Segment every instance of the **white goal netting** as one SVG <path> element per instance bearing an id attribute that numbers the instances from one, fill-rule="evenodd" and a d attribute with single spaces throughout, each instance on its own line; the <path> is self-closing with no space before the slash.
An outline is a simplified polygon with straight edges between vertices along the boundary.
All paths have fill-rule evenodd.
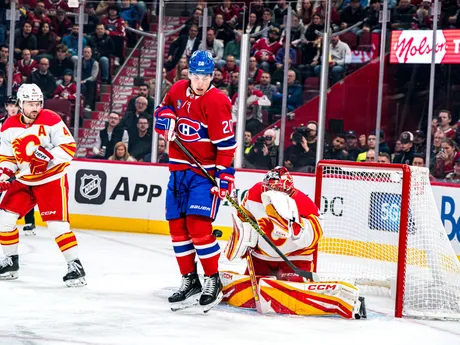
<path id="1" fill-rule="evenodd" d="M 424 168 L 410 167 L 410 174 L 404 175 L 402 169 L 378 166 L 362 166 L 342 164 L 338 165 L 330 164 L 324 161 L 321 174 L 316 176 L 321 179 L 321 210 L 323 214 L 323 224 L 324 236 L 319 245 L 317 271 L 323 279 L 336 279 L 349 281 L 359 284 L 391 288 L 395 290 L 397 285 L 403 288 L 402 303 L 397 303 L 404 316 L 435 318 L 460 318 L 460 263 L 454 251 L 441 222 L 429 181 L 428 170 Z M 409 191 L 409 204 L 408 213 L 401 212 L 403 190 Z M 398 253 L 406 246 L 403 269 L 398 279 Z M 407 235 L 400 240 L 399 232 L 401 219 L 403 223 L 407 220 Z M 408 189 L 402 187 L 409 182 Z"/>

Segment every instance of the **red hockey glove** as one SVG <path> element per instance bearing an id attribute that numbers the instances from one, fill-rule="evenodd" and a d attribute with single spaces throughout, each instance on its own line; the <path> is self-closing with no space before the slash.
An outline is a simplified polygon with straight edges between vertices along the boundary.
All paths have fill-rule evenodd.
<path id="1" fill-rule="evenodd" d="M 13 171 L 7 168 L 2 168 L 0 174 L 0 192 L 2 192 L 8 190 L 11 186 L 11 182 L 9 182 L 9 179 L 14 175 Z"/>
<path id="2" fill-rule="evenodd" d="M 51 153 L 44 148 L 40 146 L 33 152 L 32 159 L 30 163 L 30 170 L 32 174 L 40 174 L 46 171 L 49 163 L 54 157 Z"/>
<path id="3" fill-rule="evenodd" d="M 226 198 L 227 193 L 230 194 L 234 188 L 235 170 L 234 168 L 225 168 L 225 169 L 217 171 L 215 175 L 216 183 L 217 181 L 217 186 L 211 188 L 211 193 L 218 196 L 222 199 Z"/>

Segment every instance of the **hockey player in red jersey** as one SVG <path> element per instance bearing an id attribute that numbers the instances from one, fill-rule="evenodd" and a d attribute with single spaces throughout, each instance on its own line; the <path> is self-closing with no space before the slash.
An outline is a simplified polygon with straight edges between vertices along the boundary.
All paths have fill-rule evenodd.
<path id="1" fill-rule="evenodd" d="M 17 95 L 19 102 L 20 113 L 7 119 L 1 129 L 0 162 L 0 192 L 4 191 L 0 203 L 0 243 L 6 257 L 0 261 L 0 279 L 9 280 L 18 278 L 19 262 L 18 250 L 19 234 L 16 225 L 17 219 L 28 213 L 34 206 L 38 205 L 42 219 L 46 222 L 50 231 L 68 264 L 68 273 L 62 278 L 67 286 L 72 287 L 86 285 L 85 273 L 78 256 L 78 249 L 77 240 L 74 234 L 70 229 L 68 209 L 68 183 L 66 171 L 75 153 L 76 147 L 75 141 L 59 115 L 49 110 L 42 109 L 43 105 L 43 95 L 39 87 L 34 84 L 23 84 L 19 89 Z M 10 183 L 10 178 L 16 175 L 16 179 Z"/>
<path id="2" fill-rule="evenodd" d="M 236 146 L 236 142 L 234 137 L 230 102 L 227 96 L 211 84 L 214 70 L 214 62 L 210 53 L 206 51 L 196 51 L 191 57 L 189 63 L 189 80 L 183 80 L 175 83 L 155 111 L 155 130 L 170 141 L 169 156 L 170 178 L 166 198 L 166 218 L 169 223 L 170 232 L 176 257 L 182 277 L 182 286 L 168 299 L 172 310 L 179 310 L 199 303 L 206 312 L 222 300 L 222 287 L 218 271 L 220 248 L 212 232 L 212 222 L 216 216 L 221 198 L 225 197 L 233 188 L 235 170 L 231 166 Z M 174 142 L 176 136 L 201 164 L 215 177 L 219 187 L 215 187 L 187 157 Z M 195 262 L 196 254 L 202 265 L 205 276 L 203 288 L 198 278 Z"/>
<path id="3" fill-rule="evenodd" d="M 305 282 L 303 277 L 296 274 L 267 243 L 240 213 L 232 214 L 233 222 L 233 232 L 225 250 L 226 257 L 231 260 L 248 256 L 248 267 L 244 275 L 233 272 L 222 272 L 225 301 L 234 306 L 246 308 L 256 308 L 263 313 L 274 313 L 306 315 L 325 315 L 336 314 L 346 318 L 360 316 L 361 302 L 358 289 L 352 285 L 344 282 L 334 282 L 330 284 L 311 282 Z M 319 210 L 309 197 L 294 187 L 293 179 L 286 168 L 279 166 L 268 172 L 262 181 L 250 188 L 243 201 L 241 207 L 250 218 L 256 221 L 261 230 L 296 267 L 306 271 L 314 271 L 313 256 L 322 235 Z M 253 267 L 253 272 L 258 278 L 257 299 L 254 295 L 249 274 L 252 269 L 249 265 Z"/>

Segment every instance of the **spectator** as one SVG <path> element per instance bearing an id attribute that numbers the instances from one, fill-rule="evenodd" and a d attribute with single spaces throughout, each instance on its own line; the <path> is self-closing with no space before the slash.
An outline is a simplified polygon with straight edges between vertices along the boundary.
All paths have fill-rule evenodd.
<path id="1" fill-rule="evenodd" d="M 50 18 L 45 14 L 44 9 L 40 7 L 36 7 L 33 11 L 27 13 L 28 22 L 32 25 L 32 34 L 36 35 L 39 33 L 41 26 L 45 23 L 50 24 L 51 22 Z"/>
<path id="2" fill-rule="evenodd" d="M 167 71 L 173 70 L 181 58 L 186 58 L 188 62 L 188 60 L 194 51 L 198 50 L 201 42 L 199 38 L 197 37 L 198 33 L 198 25 L 191 25 L 188 31 L 188 36 L 186 35 L 179 36 L 177 39 L 172 42 L 169 49 L 168 54 L 167 62 L 165 64 Z"/>
<path id="3" fill-rule="evenodd" d="M 452 118 L 451 112 L 447 110 L 441 110 L 439 113 L 438 118 L 439 126 L 439 130 L 442 130 L 445 134 L 446 138 L 454 139 L 455 137 L 455 131 L 450 125 Z"/>
<path id="4" fill-rule="evenodd" d="M 381 9 L 381 0 L 371 0 L 370 2 L 370 6 L 368 6 L 365 10 L 364 18 L 363 31 L 380 33 L 381 31 L 381 24 L 379 21 L 379 16 Z"/>
<path id="5" fill-rule="evenodd" d="M 451 1 L 451 6 L 449 6 L 444 14 L 443 19 L 443 23 L 444 23 L 443 27 L 448 28 L 460 28 L 460 0 L 457 0 L 455 6 Z"/>
<path id="6" fill-rule="evenodd" d="M 289 10 L 291 11 L 293 16 L 295 16 L 295 12 L 291 7 L 287 5 L 286 0 L 278 0 L 276 5 L 274 7 L 273 12 L 274 16 L 274 20 L 278 27 L 284 27 L 284 16 L 287 16 Z"/>
<path id="7" fill-rule="evenodd" d="M 453 170 L 452 172 L 448 173 L 445 179 L 446 182 L 455 183 L 460 183 L 460 158 L 457 158 L 454 165 Z"/>
<path id="8" fill-rule="evenodd" d="M 334 30 L 338 29 L 338 27 L 340 24 L 340 20 L 338 12 L 336 8 L 335 7 L 331 7 L 331 24 Z M 327 8 L 326 4 L 326 0 L 322 0 L 319 6 L 315 9 L 315 14 L 320 14 L 322 18 L 326 18 L 326 8 Z"/>
<path id="9" fill-rule="evenodd" d="M 187 69 L 182 69 L 180 73 L 180 80 L 187 80 L 189 79 L 188 72 L 189 74 L 189 70 Z"/>
<path id="10" fill-rule="evenodd" d="M 452 139 L 448 138 L 442 141 L 441 146 L 440 152 L 436 155 L 436 159 L 433 170 L 433 176 L 438 179 L 443 179 L 450 173 L 454 172 L 454 165 L 457 160 L 460 159 L 460 152 L 458 152 L 458 147 L 456 143 Z"/>
<path id="11" fill-rule="evenodd" d="M 426 154 L 426 150 L 425 135 L 424 131 L 420 130 L 416 130 L 414 134 L 414 153 L 418 153 L 422 155 L 424 155 Z"/>
<path id="12" fill-rule="evenodd" d="M 330 51 L 330 57 L 329 66 L 331 77 L 332 84 L 336 83 L 341 79 L 343 74 L 344 74 L 346 65 L 351 62 L 351 51 L 349 46 L 345 43 L 340 40 L 338 34 L 332 34 L 331 38 Z M 316 76 L 320 76 L 321 69 L 320 65 L 315 65 L 314 72 Z"/>
<path id="13" fill-rule="evenodd" d="M 253 133 L 258 133 L 263 129 L 262 106 L 270 106 L 271 102 L 262 92 L 254 89 L 254 84 L 252 79 L 248 79 L 248 89 L 246 103 L 246 130 L 247 130 Z M 237 123 L 238 113 L 238 93 L 235 93 L 232 99 L 232 110 L 233 124 Z"/>
<path id="14" fill-rule="evenodd" d="M 358 146 L 357 136 L 355 131 L 351 130 L 350 130 L 346 132 L 345 133 L 346 146 L 345 147 L 348 154 L 348 160 L 353 161 L 357 161 L 358 156 L 361 152 L 361 150 Z"/>
<path id="15" fill-rule="evenodd" d="M 279 29 L 275 27 L 269 30 L 268 37 L 269 38 L 263 37 L 256 41 L 252 48 L 253 55 L 255 56 L 260 66 L 264 71 L 268 72 L 271 70 L 274 63 L 276 54 L 282 46 L 279 42 L 280 34 Z"/>
<path id="16" fill-rule="evenodd" d="M 49 70 L 49 59 L 45 58 L 40 59 L 39 68 L 30 74 L 27 79 L 27 83 L 33 83 L 40 87 L 40 88 L 43 93 L 45 99 L 51 99 L 54 95 L 54 91 L 56 87 L 56 80 Z"/>
<path id="17" fill-rule="evenodd" d="M 123 142 L 127 146 L 129 141 L 129 136 L 127 131 L 120 126 L 120 114 L 113 112 L 108 115 L 108 120 L 104 129 L 100 131 L 98 137 L 97 135 L 95 145 L 92 151 L 99 157 L 105 159 L 113 155 L 114 151 L 115 144 L 119 142 Z"/>
<path id="18" fill-rule="evenodd" d="M 264 132 L 264 136 L 257 138 L 256 142 L 248 154 L 247 157 L 248 162 L 255 166 L 257 170 L 258 169 L 267 170 L 273 169 L 277 165 L 279 148 L 275 144 L 275 138 L 276 134 L 273 129 L 268 129 Z"/>
<path id="19" fill-rule="evenodd" d="M 259 90 L 270 100 L 271 103 L 273 100 L 273 96 L 277 91 L 276 87 L 275 86 L 271 84 L 271 77 L 270 73 L 267 72 L 263 72 L 260 79 L 260 84 L 256 85 L 254 89 Z M 250 63 L 251 65 L 251 60 Z"/>
<path id="20" fill-rule="evenodd" d="M 79 25 L 75 23 L 72 27 L 72 31 L 70 35 L 65 36 L 62 40 L 62 44 L 64 44 L 68 49 L 68 54 L 70 54 L 75 65 L 78 60 L 78 41 Z M 84 48 L 87 44 L 87 41 L 85 37 L 83 37 L 83 42 L 82 44 Z"/>
<path id="21" fill-rule="evenodd" d="M 57 15 L 59 9 L 70 12 L 71 10 L 68 5 L 67 1 L 63 0 L 44 0 L 43 3 L 43 9 L 45 9 L 48 15 L 51 16 Z M 39 4 L 38 2 L 37 5 Z"/>
<path id="22" fill-rule="evenodd" d="M 378 156 L 378 163 L 390 164 L 391 162 L 391 157 L 388 153 L 384 152 L 380 152 Z"/>
<path id="23" fill-rule="evenodd" d="M 284 62 L 285 51 L 284 47 L 281 47 L 278 51 L 275 57 L 275 65 L 276 69 L 280 69 L 283 68 Z M 289 59 L 291 62 L 289 67 L 293 66 L 292 65 L 292 61 L 296 61 L 296 53 L 294 49 L 290 47 L 289 52 Z"/>
<path id="24" fill-rule="evenodd" d="M 206 49 L 211 53 L 211 54 L 215 63 L 218 64 L 221 59 L 222 61 L 224 51 L 224 47 L 223 43 L 215 38 L 215 30 L 211 28 L 207 31 Z"/>
<path id="25" fill-rule="evenodd" d="M 282 84 L 284 79 L 284 68 L 280 69 L 276 69 L 273 73 L 271 78 L 271 82 L 272 84 L 276 84 L 278 83 Z M 288 69 L 294 71 L 296 75 L 296 79 L 301 85 L 301 72 L 296 67 L 292 65 L 292 60 L 293 59 L 289 58 L 288 63 Z"/>
<path id="26" fill-rule="evenodd" d="M 119 9 L 118 5 L 110 5 L 108 8 L 108 15 L 106 18 L 102 19 L 101 24 L 104 24 L 106 30 L 106 34 L 110 36 L 114 44 L 114 52 L 115 58 L 114 63 L 115 67 L 120 65 L 120 60 L 124 58 L 124 48 L 126 37 L 125 26 L 126 26 L 125 22 L 119 15 Z"/>
<path id="27" fill-rule="evenodd" d="M 237 65 L 239 66 L 240 62 L 240 55 L 241 39 L 242 31 L 238 30 L 239 35 L 238 33 L 234 35 L 234 39 L 229 42 L 225 45 L 224 52 L 224 57 L 230 55 L 234 56 Z"/>
<path id="28" fill-rule="evenodd" d="M 0 113 L 5 113 L 6 110 L 5 110 L 4 106 L 7 99 L 7 87 L 5 75 L 3 72 L 0 72 Z"/>
<path id="29" fill-rule="evenodd" d="M 73 25 L 71 20 L 66 16 L 66 12 L 62 9 L 58 9 L 56 12 L 56 16 L 55 17 L 51 22 L 51 28 L 52 32 L 54 32 L 56 39 L 57 42 L 61 42 L 63 37 L 68 35 L 72 30 Z"/>
<path id="30" fill-rule="evenodd" d="M 31 53 L 29 49 L 24 49 L 22 52 L 22 59 L 17 62 L 18 71 L 21 73 L 22 77 L 22 82 L 25 82 L 29 76 L 33 71 L 37 70 L 39 65 L 38 64 L 35 60 L 31 58 Z"/>
<path id="31" fill-rule="evenodd" d="M 368 162 L 374 162 L 375 160 L 375 151 L 374 149 L 370 149 L 364 154 L 366 154 L 365 161 Z"/>
<path id="32" fill-rule="evenodd" d="M 131 162 L 136 162 L 136 159 L 131 156 L 130 155 L 127 150 L 126 144 L 123 142 L 117 142 L 115 145 L 114 149 L 114 153 L 107 159 L 109 160 L 113 160 Z"/>
<path id="33" fill-rule="evenodd" d="M 263 20 L 263 14 L 265 9 L 264 0 L 253 0 L 249 2 L 251 6 L 249 6 L 250 12 L 249 20 L 251 23 L 251 15 L 254 14 L 256 19 L 253 23 L 261 23 Z"/>
<path id="34" fill-rule="evenodd" d="M 224 18 L 222 14 L 217 14 L 214 19 L 214 23 L 213 28 L 215 31 L 216 35 L 216 39 L 221 40 L 224 44 L 225 47 L 230 41 L 234 39 L 235 35 L 232 28 L 225 21 L 224 23 Z"/>
<path id="35" fill-rule="evenodd" d="M 166 153 L 167 144 L 166 140 L 162 137 L 160 136 L 158 139 L 158 157 L 156 161 L 158 163 L 168 163 L 169 161 L 169 156 L 167 152 Z M 143 162 L 151 162 L 151 153 L 149 153 L 143 157 Z"/>
<path id="36" fill-rule="evenodd" d="M 170 76 L 172 77 L 172 81 L 175 82 L 177 82 L 181 77 L 181 71 L 184 69 L 188 69 L 188 59 L 185 57 L 181 57 L 175 68 L 171 70 Z"/>
<path id="37" fill-rule="evenodd" d="M 232 75 L 232 77 L 230 85 L 228 87 L 228 95 L 231 100 L 235 94 L 236 93 L 238 92 L 239 74 L 239 72 L 234 72 Z"/>
<path id="38" fill-rule="evenodd" d="M 110 36 L 106 33 L 105 28 L 103 24 L 97 24 L 95 33 L 89 36 L 88 40 L 88 44 L 92 49 L 93 54 L 92 55 L 95 60 L 98 61 L 101 72 L 101 80 L 104 84 L 108 83 L 109 79 L 109 66 L 110 56 L 114 51 L 114 44 Z"/>
<path id="39" fill-rule="evenodd" d="M 199 18 L 203 16 L 203 13 L 201 8 L 197 7 L 198 8 L 195 8 L 194 12 L 188 21 L 184 23 L 185 27 L 181 30 L 180 35 L 187 35 L 191 26 L 194 25 L 197 27 L 197 36 L 198 34 L 201 38 L 201 32 L 198 31 L 199 22 Z"/>
<path id="40" fill-rule="evenodd" d="M 149 116 L 153 116 L 155 101 L 153 97 L 149 96 L 149 89 L 148 84 L 144 83 L 140 85 L 139 84 L 138 95 L 135 97 L 131 98 L 128 104 L 127 110 L 125 111 L 130 112 L 135 112 L 136 108 L 136 102 L 139 97 L 143 97 L 147 100 L 148 104 L 145 111 Z"/>
<path id="41" fill-rule="evenodd" d="M 443 140 L 447 138 L 446 137 L 445 132 L 441 130 L 438 130 L 434 133 L 431 157 L 433 160 L 431 163 L 434 165 L 434 158 L 440 151 Z"/>
<path id="42" fill-rule="evenodd" d="M 292 17 L 291 34 L 291 46 L 295 48 L 297 48 L 301 42 L 301 38 L 304 36 L 305 32 L 305 27 L 300 21 L 299 17 L 295 15 Z M 284 48 L 285 37 L 286 33 L 286 30 L 284 30 L 281 37 L 281 41 Z"/>
<path id="43" fill-rule="evenodd" d="M 135 111 L 127 111 L 121 122 L 121 125 L 123 129 L 127 130 L 130 136 L 137 131 L 138 127 L 138 120 L 141 116 L 146 119 L 150 122 L 150 129 L 153 124 L 153 113 L 147 113 L 147 109 L 148 103 L 147 98 L 142 96 L 138 96 L 135 101 Z M 143 157 L 143 155 L 140 157 L 134 157 L 138 160 Z"/>
<path id="44" fill-rule="evenodd" d="M 1 45 L 0 48 L 0 71 L 2 71 L 6 73 L 7 66 L 8 64 L 9 54 L 9 50 L 8 46 L 4 45 Z"/>
<path id="45" fill-rule="evenodd" d="M 9 117 L 15 115 L 19 113 L 19 107 L 17 99 L 15 96 L 8 96 L 5 101 L 5 110 L 7 117 Z M 5 117 L 5 119 L 3 121 L 7 119 Z M 1 129 L 1 125 L 0 127 Z"/>
<path id="46" fill-rule="evenodd" d="M 296 72 L 292 70 L 288 70 L 287 107 L 287 112 L 291 112 L 301 106 L 303 102 L 302 93 L 302 87 L 296 79 Z M 282 97 L 283 97 L 280 89 L 272 96 L 273 102 L 272 107 L 270 107 L 268 111 L 269 115 L 269 121 L 271 124 L 274 115 L 282 113 Z"/>
<path id="47" fill-rule="evenodd" d="M 416 30 L 432 30 L 433 26 L 433 10 L 431 4 L 431 0 L 423 0 L 420 6 L 416 11 L 412 19 L 411 29 Z"/>
<path id="48" fill-rule="evenodd" d="M 223 74 L 221 70 L 217 68 L 214 72 L 212 84 L 217 88 L 226 87 L 228 86 L 223 79 Z"/>
<path id="49" fill-rule="evenodd" d="M 222 15 L 223 19 L 226 23 L 232 27 L 236 26 L 240 20 L 240 17 L 241 9 L 238 5 L 232 4 L 232 0 L 223 0 L 223 4 L 217 7 L 215 11 L 215 15 Z"/>
<path id="50" fill-rule="evenodd" d="M 391 151 L 387 143 L 386 142 L 385 132 L 382 130 L 380 130 L 379 143 L 378 152 L 384 152 L 389 154 L 390 155 L 391 155 Z M 372 134 L 374 138 L 374 142 L 376 143 L 376 134 L 376 130 L 375 130 L 370 134 Z M 376 145 L 375 143 L 375 145 L 374 149 L 376 149 Z"/>
<path id="51" fill-rule="evenodd" d="M 315 121 L 310 121 L 305 128 L 303 124 L 295 130 L 297 131 L 292 134 L 291 139 L 292 145 L 287 148 L 284 155 L 285 159 L 284 163 L 287 168 L 293 171 L 306 172 L 312 172 L 316 163 L 316 155 L 317 125 Z"/>
<path id="52" fill-rule="evenodd" d="M 95 8 L 96 4 L 90 2 L 86 2 L 85 4 L 84 11 L 85 13 L 88 17 L 88 21 L 84 26 L 83 31 L 84 35 L 88 36 L 92 34 L 96 31 L 96 27 L 99 23 L 99 18 L 100 17 L 96 16 L 96 12 Z"/>
<path id="53" fill-rule="evenodd" d="M 25 22 L 21 29 L 16 30 L 15 34 L 14 43 L 14 55 L 15 59 L 20 59 L 23 50 L 28 48 L 31 52 L 32 56 L 38 55 L 38 48 L 37 50 L 38 44 L 37 39 L 35 35 L 31 33 L 33 28 L 29 22 Z"/>
<path id="54" fill-rule="evenodd" d="M 226 84 L 230 84 L 231 82 L 232 77 L 231 77 L 234 72 L 239 72 L 239 69 L 237 65 L 236 66 L 236 61 L 234 57 L 230 55 L 226 57 L 226 62 L 222 68 L 223 80 Z"/>
<path id="55" fill-rule="evenodd" d="M 97 61 L 92 57 L 92 51 L 91 47 L 87 46 L 84 48 L 84 52 L 82 64 L 82 71 L 81 82 L 85 87 L 84 91 L 85 101 L 85 110 L 90 111 L 94 108 L 94 104 L 96 88 L 96 83 L 99 72 L 99 65 Z"/>
<path id="56" fill-rule="evenodd" d="M 50 23 L 43 23 L 40 32 L 39 36 L 37 37 L 38 41 L 38 54 L 36 58 L 39 59 L 45 57 L 50 60 L 54 58 L 56 51 L 56 38 L 53 32 L 50 31 Z"/>
<path id="57" fill-rule="evenodd" d="M 249 16 L 248 25 L 247 23 L 246 27 L 244 31 L 247 34 L 252 35 L 260 31 L 261 30 L 261 26 L 259 23 L 256 13 L 251 13 Z M 253 44 L 256 40 L 256 38 L 254 37 L 250 37 L 250 43 Z"/>
<path id="58" fill-rule="evenodd" d="M 139 116 L 137 119 L 137 131 L 130 133 L 129 144 L 129 153 L 137 160 L 142 160 L 146 154 L 151 153 L 152 139 L 151 135 L 148 130 L 151 126 L 150 122 L 147 118 L 143 116 Z"/>
<path id="59" fill-rule="evenodd" d="M 356 24 L 360 22 L 364 21 L 365 15 L 365 10 L 361 5 L 360 0 L 350 0 L 350 5 L 348 6 L 341 12 L 340 17 L 341 24 L 340 27 L 343 30 Z M 362 24 L 355 27 L 350 31 L 359 36 L 362 32 Z"/>
<path id="60" fill-rule="evenodd" d="M 163 75 L 161 89 L 161 99 L 163 99 L 172 86 L 171 82 L 170 82 L 166 79 L 167 73 L 165 68 L 163 68 Z M 156 92 L 155 88 L 156 88 L 155 80 L 154 78 L 149 80 L 149 85 L 150 93 L 149 93 L 152 98 L 155 99 L 155 92 Z"/>
<path id="61" fill-rule="evenodd" d="M 298 1 L 297 8 L 297 14 L 301 20 L 304 26 L 305 25 L 309 25 L 311 21 L 313 14 L 313 7 L 310 1 L 311 0 L 300 0 L 302 1 Z"/>
<path id="62" fill-rule="evenodd" d="M 403 164 L 412 165 L 414 154 L 414 150 L 413 145 L 414 137 L 412 133 L 407 131 L 402 133 L 401 133 L 400 137 L 401 147 L 401 152 L 395 155 L 393 162 L 394 163 L 399 164 Z"/>
<path id="63" fill-rule="evenodd" d="M 74 69 L 74 65 L 70 58 L 67 57 L 68 47 L 62 44 L 56 46 L 57 52 L 57 56 L 50 61 L 50 71 L 58 80 L 62 81 L 64 75 L 64 71 L 69 69 L 73 71 Z"/>
<path id="64" fill-rule="evenodd" d="M 337 134 L 339 135 L 335 135 L 331 146 L 326 149 L 324 155 L 324 159 L 343 160 L 347 160 L 348 158 L 347 152 L 344 149 L 346 140 L 344 135 L 342 134 Z"/>
<path id="65" fill-rule="evenodd" d="M 399 0 L 399 5 L 395 8 L 391 17 L 392 25 L 391 24 L 392 29 L 399 29 L 406 30 L 410 28 L 414 15 L 416 12 L 416 8 L 410 4 L 411 0 Z"/>
<path id="66" fill-rule="evenodd" d="M 138 1 L 122 0 L 121 3 L 120 16 L 125 22 L 129 26 L 133 28 L 138 28 L 138 25 L 140 25 L 147 10 L 146 6 L 144 1 Z"/>
<path id="67" fill-rule="evenodd" d="M 302 46 L 301 45 L 302 57 L 302 65 L 310 65 L 313 61 L 313 60 L 319 53 L 318 51 L 321 44 L 321 36 L 319 36 L 317 32 L 323 32 L 324 30 L 323 17 L 317 13 L 312 16 L 312 20 L 306 28 L 303 36 L 301 36 L 301 40 Z"/>
<path id="68" fill-rule="evenodd" d="M 69 69 L 64 71 L 64 81 L 58 86 L 57 87 L 54 92 L 54 98 L 59 99 L 66 99 L 73 103 L 74 104 L 75 103 L 77 87 L 75 82 L 73 80 L 73 71 Z"/>
<path id="69" fill-rule="evenodd" d="M 395 158 L 396 154 L 401 153 L 402 149 L 402 145 L 400 140 L 399 139 L 395 141 L 394 153 L 390 156 L 392 157 L 392 161 L 394 161 L 394 156 Z"/>
<path id="70" fill-rule="evenodd" d="M 249 61 L 248 72 L 248 77 L 253 79 L 256 85 L 260 83 L 262 75 L 264 72 L 262 69 L 258 68 L 257 63 L 257 61 L 255 57 L 250 57 Z M 268 75 L 270 75 L 269 72 Z"/>
<path id="71" fill-rule="evenodd" d="M 425 160 L 424 156 L 418 153 L 415 153 L 414 156 L 412 164 L 412 166 L 421 167 L 425 167 Z"/>
<path id="72" fill-rule="evenodd" d="M 252 142 L 252 134 L 250 131 L 246 130 L 245 129 L 244 136 L 244 156 L 246 157 L 249 153 L 252 147 L 253 147 Z"/>
<path id="73" fill-rule="evenodd" d="M 262 23 L 261 27 L 261 31 L 271 26 L 276 27 L 277 29 L 277 24 L 273 21 L 272 20 L 273 16 L 273 12 L 268 8 L 265 8 L 263 12 Z M 270 31 L 265 31 L 261 34 L 261 38 L 265 38 L 269 35 Z M 279 32 L 279 27 L 278 29 L 278 34 Z"/>

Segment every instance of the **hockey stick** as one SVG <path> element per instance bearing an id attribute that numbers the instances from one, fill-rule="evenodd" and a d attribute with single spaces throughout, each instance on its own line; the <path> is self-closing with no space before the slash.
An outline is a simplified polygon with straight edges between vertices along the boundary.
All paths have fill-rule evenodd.
<path id="1" fill-rule="evenodd" d="M 312 281 L 318 281 L 319 279 L 316 273 L 305 271 L 298 268 L 285 256 L 260 228 L 257 223 L 257 222 L 250 218 L 249 216 L 228 193 L 226 199 L 245 219 L 270 246 L 290 268 L 298 275 Z M 215 186 L 217 186 L 217 182 L 208 172 L 197 160 L 184 146 L 177 137 L 173 140 L 176 144 L 184 153 L 203 173 L 211 182 Z"/>
<path id="2" fill-rule="evenodd" d="M 250 278 L 251 285 L 255 303 L 257 312 L 261 314 L 263 313 L 262 311 L 262 307 L 258 291 L 258 284 L 252 258 L 252 252 L 253 252 L 252 248 L 248 248 L 248 251 L 246 257 L 247 265 Z"/>

